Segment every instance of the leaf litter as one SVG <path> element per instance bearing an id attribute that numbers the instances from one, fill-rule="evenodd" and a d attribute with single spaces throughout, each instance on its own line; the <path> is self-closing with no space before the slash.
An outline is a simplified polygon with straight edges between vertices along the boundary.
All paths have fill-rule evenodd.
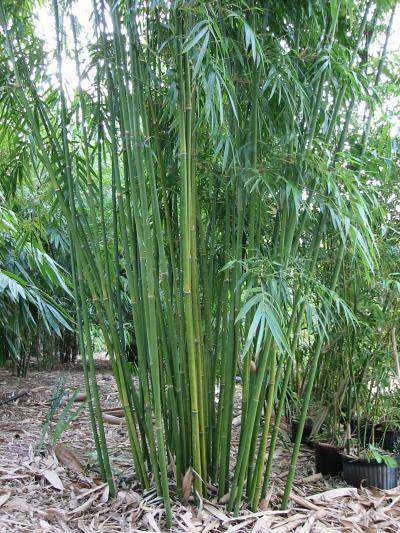
<path id="1" fill-rule="evenodd" d="M 163 505 L 154 488 L 144 494 L 136 481 L 130 455 L 129 441 L 115 384 L 107 361 L 99 359 L 96 363 L 103 411 L 105 415 L 106 436 L 118 493 L 114 499 L 110 499 L 108 487 L 101 479 L 97 467 L 89 419 L 86 407 L 64 433 L 54 448 L 47 445 L 40 454 L 35 449 L 40 440 L 44 421 L 48 412 L 54 386 L 62 375 L 71 389 L 83 384 L 82 368 L 77 365 L 50 372 L 31 372 L 27 378 L 15 378 L 5 369 L 0 369 L 0 382 L 3 398 L 12 397 L 14 391 L 26 390 L 23 403 L 17 399 L 0 405 L 0 533 L 16 532 L 97 533 L 165 531 Z M 290 458 L 291 444 L 277 448 L 271 489 L 263 501 L 259 512 L 251 513 L 244 503 L 238 517 L 233 517 L 226 507 L 229 493 L 218 502 L 215 487 L 209 484 L 211 499 L 202 501 L 199 508 L 195 507 L 191 493 L 192 471 L 188 470 L 184 480 L 185 496 L 188 501 L 184 504 L 173 497 L 173 531 L 192 533 L 259 533 L 263 532 L 282 533 L 381 532 L 400 533 L 400 487 L 386 492 L 378 489 L 349 487 L 340 477 L 323 477 L 315 472 L 313 450 L 303 445 L 288 511 L 279 510 L 279 505 L 286 478 Z M 238 387 L 232 441 L 238 445 L 240 430 L 240 390 Z M 171 456 L 170 484 L 174 486 L 174 462 Z M 288 436 L 288 428 L 282 423 L 282 434 Z M 236 452 L 233 448 L 231 460 L 233 466 Z M 78 400 L 84 401 L 83 394 Z"/>

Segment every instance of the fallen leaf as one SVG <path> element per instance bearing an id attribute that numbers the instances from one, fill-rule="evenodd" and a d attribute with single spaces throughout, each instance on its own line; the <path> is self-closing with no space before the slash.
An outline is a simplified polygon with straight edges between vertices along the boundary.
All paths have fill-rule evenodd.
<path id="1" fill-rule="evenodd" d="M 233 427 L 237 427 L 241 425 L 241 415 L 234 417 L 232 421 L 232 425 Z"/>
<path id="2" fill-rule="evenodd" d="M 265 497 L 260 502 L 259 507 L 261 511 L 265 511 L 270 510 L 270 503 L 274 490 L 275 484 L 274 480 Z"/>
<path id="3" fill-rule="evenodd" d="M 82 513 L 86 511 L 92 506 L 93 502 L 97 499 L 98 495 L 99 494 L 94 494 L 85 502 L 68 513 L 68 515 L 72 516 L 73 515 Z"/>
<path id="4" fill-rule="evenodd" d="M 11 490 L 0 495 L 0 507 L 6 503 L 10 497 L 11 495 Z"/>
<path id="5" fill-rule="evenodd" d="M 149 513 L 146 513 L 144 517 L 144 521 L 147 522 L 148 525 L 150 529 L 147 530 L 157 533 L 160 533 L 160 530 L 156 522 L 152 513 L 148 512 Z"/>
<path id="6" fill-rule="evenodd" d="M 82 392 L 77 394 L 74 400 L 74 402 L 82 402 L 86 401 L 87 397 L 86 392 Z"/>
<path id="7" fill-rule="evenodd" d="M 49 483 L 56 489 L 62 491 L 64 488 L 62 483 L 61 480 L 56 472 L 49 470 L 45 470 L 42 474 Z"/>
<path id="8" fill-rule="evenodd" d="M 124 417 L 124 409 L 122 408 L 108 408 L 110 409 L 105 409 L 102 411 L 104 415 L 105 414 L 113 415 L 113 416 L 121 418 Z"/>
<path id="9" fill-rule="evenodd" d="M 83 491 L 83 492 L 76 497 L 76 501 L 85 498 L 91 494 L 92 494 L 95 492 L 99 492 L 104 489 L 107 485 L 106 483 L 101 483 L 101 484 L 94 487 L 88 490 Z"/>
<path id="10" fill-rule="evenodd" d="M 320 507 L 309 501 L 301 496 L 296 494 L 292 491 L 290 494 L 290 498 L 304 508 L 316 511 L 320 510 Z"/>
<path id="11" fill-rule="evenodd" d="M 5 503 L 4 507 L 8 509 L 17 510 L 21 512 L 27 513 L 31 513 L 32 511 L 32 507 L 25 499 L 16 497 L 13 497 L 13 498 L 9 500 Z"/>
<path id="12" fill-rule="evenodd" d="M 177 478 L 176 467 L 175 461 L 173 456 L 169 450 L 169 452 L 170 462 L 172 471 L 174 476 L 175 482 Z"/>
<path id="13" fill-rule="evenodd" d="M 109 497 L 109 487 L 107 484 L 104 488 L 103 492 L 100 499 L 100 503 L 106 503 L 108 501 Z"/>
<path id="14" fill-rule="evenodd" d="M 252 533 L 260 533 L 272 530 L 268 527 L 271 523 L 271 517 L 266 516 L 262 516 L 257 520 L 252 529 Z M 240 528 L 243 530 L 243 528 L 250 524 L 245 522 L 241 524 L 239 524 L 235 527 Z M 230 533 L 232 532 L 233 533 L 234 528 L 230 528 Z"/>
<path id="15" fill-rule="evenodd" d="M 106 422 L 110 424 L 117 425 L 121 425 L 123 419 L 106 413 L 103 413 L 103 420 Z"/>
<path id="16" fill-rule="evenodd" d="M 202 533 L 208 533 L 212 531 L 216 531 L 218 529 L 219 523 L 220 522 L 215 521 L 213 522 L 211 522 L 202 529 Z"/>
<path id="17" fill-rule="evenodd" d="M 65 467 L 77 473 L 84 473 L 84 468 L 82 464 L 73 453 L 70 449 L 60 443 L 55 446 L 54 451 L 57 458 L 60 464 Z"/>
<path id="18" fill-rule="evenodd" d="M 261 511 L 265 511 L 269 510 L 269 499 L 265 498 L 261 500 L 259 504 L 259 507 Z"/>
<path id="19" fill-rule="evenodd" d="M 182 496 L 185 501 L 187 501 L 190 495 L 191 491 L 193 475 L 191 467 L 189 467 L 186 472 L 183 478 L 182 485 Z"/>
<path id="20" fill-rule="evenodd" d="M 313 474 L 304 478 L 299 481 L 302 483 L 308 483 L 317 481 L 323 478 L 323 475 L 319 472 L 314 474 Z"/>
<path id="21" fill-rule="evenodd" d="M 340 487 L 342 488 L 333 489 L 317 494 L 310 496 L 309 499 L 316 502 L 319 501 L 328 501 L 332 499 L 346 497 L 354 497 L 357 493 L 357 489 L 352 487 Z"/>
<path id="22" fill-rule="evenodd" d="M 208 503 L 204 503 L 204 509 L 208 511 L 208 513 L 209 513 L 220 520 L 221 522 L 225 522 L 229 520 L 229 518 L 226 514 L 222 513 L 219 509 Z"/>
<path id="23" fill-rule="evenodd" d="M 230 493 L 228 492 L 219 499 L 219 503 L 221 504 L 225 504 L 229 501 Z"/>

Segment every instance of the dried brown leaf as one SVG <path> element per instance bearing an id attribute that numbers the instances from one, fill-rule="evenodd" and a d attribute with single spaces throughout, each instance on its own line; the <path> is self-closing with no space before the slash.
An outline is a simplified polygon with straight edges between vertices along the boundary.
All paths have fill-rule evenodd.
<path id="1" fill-rule="evenodd" d="M 317 481 L 323 479 L 323 475 L 319 472 L 314 474 L 313 474 L 304 478 L 300 480 L 302 484 L 303 483 L 308 483 Z"/>
<path id="2" fill-rule="evenodd" d="M 261 511 L 267 511 L 269 508 L 269 499 L 265 498 L 260 501 L 259 507 Z"/>
<path id="3" fill-rule="evenodd" d="M 183 478 L 182 485 L 182 496 L 184 501 L 188 500 L 191 493 L 193 476 L 192 468 L 190 467 L 189 467 L 186 472 Z"/>
<path id="4" fill-rule="evenodd" d="M 118 408 L 103 409 L 103 413 L 112 415 L 116 417 L 123 418 L 124 416 L 124 409 L 121 407 L 116 407 Z"/>
<path id="5" fill-rule="evenodd" d="M 74 400 L 76 402 L 82 402 L 86 401 L 87 397 L 86 392 L 82 392 L 77 394 Z"/>
<path id="6" fill-rule="evenodd" d="M 218 500 L 220 504 L 226 504 L 229 500 L 230 494 L 229 492 L 225 494 Z"/>
<path id="7" fill-rule="evenodd" d="M 32 507 L 25 499 L 17 497 L 13 497 L 5 503 L 4 508 L 15 510 L 26 513 L 31 513 L 32 511 Z"/>
<path id="8" fill-rule="evenodd" d="M 47 520 L 40 519 L 39 522 L 40 525 L 42 530 L 48 530 L 52 527 L 49 522 L 45 521 Z"/>
<path id="9" fill-rule="evenodd" d="M 223 522 L 229 521 L 229 517 L 221 511 L 216 507 L 208 503 L 204 503 L 204 509 L 206 510 L 212 515 L 218 519 Z"/>
<path id="10" fill-rule="evenodd" d="M 176 463 L 175 462 L 174 458 L 172 454 L 169 449 L 169 454 L 171 467 L 174 477 L 175 481 L 177 481 Z"/>
<path id="11" fill-rule="evenodd" d="M 310 496 L 309 499 L 315 502 L 322 501 L 320 502 L 329 501 L 336 498 L 351 497 L 355 497 L 357 494 L 357 489 L 352 487 L 343 487 L 334 489 Z"/>
<path id="12" fill-rule="evenodd" d="M 56 489 L 61 491 L 65 488 L 64 487 L 61 480 L 56 472 L 52 470 L 45 470 L 42 474 L 45 479 Z"/>
<path id="13" fill-rule="evenodd" d="M 308 509 L 317 511 L 321 508 L 301 496 L 296 494 L 292 491 L 290 494 L 290 498 L 297 503 L 303 507 Z"/>
<path id="14" fill-rule="evenodd" d="M 84 468 L 82 464 L 70 449 L 64 445 L 58 442 L 54 449 L 55 454 L 60 464 L 65 467 L 77 473 L 84 473 Z"/>
<path id="15" fill-rule="evenodd" d="M 6 503 L 9 499 L 11 495 L 11 491 L 7 491 L 2 494 L 0 494 L 0 507 Z"/>
<path id="16" fill-rule="evenodd" d="M 68 513 L 71 517 L 71 515 L 76 515 L 82 513 L 86 511 L 92 506 L 93 502 L 97 499 L 98 495 L 97 493 L 93 495 L 85 502 Z"/>
<path id="17" fill-rule="evenodd" d="M 121 425 L 123 419 L 122 419 L 118 417 L 107 413 L 103 413 L 103 420 L 108 423 L 110 424 L 117 425 Z"/>
<path id="18" fill-rule="evenodd" d="M 93 492 L 98 492 L 105 489 L 104 488 L 108 485 L 106 483 L 102 483 L 102 484 L 96 486 L 88 490 L 83 491 L 83 492 L 76 497 L 76 501 L 85 498 L 91 494 L 95 493 Z"/>
<path id="19" fill-rule="evenodd" d="M 148 531 L 151 531 L 155 533 L 160 533 L 160 530 L 154 518 L 153 513 L 152 513 L 149 512 L 145 514 L 144 521 L 147 522 L 149 529 L 148 527 Z"/>
<path id="20" fill-rule="evenodd" d="M 107 484 L 104 488 L 103 492 L 100 498 L 100 503 L 105 503 L 108 501 L 110 492 L 109 487 Z"/>

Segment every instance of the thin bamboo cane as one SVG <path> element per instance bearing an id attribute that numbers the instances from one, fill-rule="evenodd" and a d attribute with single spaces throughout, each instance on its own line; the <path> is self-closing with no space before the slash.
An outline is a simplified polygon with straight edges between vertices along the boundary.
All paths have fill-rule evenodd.
<path id="1" fill-rule="evenodd" d="M 317 370 L 318 362 L 322 346 L 325 338 L 321 335 L 316 343 L 311 364 L 309 377 L 304 395 L 304 400 L 299 422 L 299 427 L 301 428 L 297 433 L 288 473 L 287 479 L 281 505 L 282 509 L 286 509 L 288 504 L 296 467 L 298 454 L 300 449 L 302 435 L 305 422 L 315 376 Z M 334 291 L 338 280 L 339 274 L 345 251 L 345 242 L 342 241 L 337 255 L 335 269 L 332 278 L 330 290 Z"/>

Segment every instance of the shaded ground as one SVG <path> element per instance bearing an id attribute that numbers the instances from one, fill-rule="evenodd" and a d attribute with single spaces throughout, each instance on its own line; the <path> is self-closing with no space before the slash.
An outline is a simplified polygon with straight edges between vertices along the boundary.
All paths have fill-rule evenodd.
<path id="1" fill-rule="evenodd" d="M 165 531 L 162 504 L 153 491 L 143 495 L 134 480 L 127 435 L 123 422 L 118 425 L 106 423 L 107 439 L 118 489 L 117 498 L 109 500 L 107 487 L 102 483 L 94 467 L 94 449 L 86 407 L 62 436 L 56 452 L 49 446 L 45 446 L 42 453 L 36 453 L 36 447 L 42 435 L 44 421 L 49 411 L 54 385 L 63 378 L 66 387 L 74 387 L 83 382 L 81 367 L 71 367 L 60 371 L 32 373 L 25 379 L 14 378 L 7 370 L 0 369 L 0 395 L 25 389 L 29 394 L 14 402 L 0 406 L 0 532 L 108 532 Z M 390 491 L 349 488 L 341 478 L 323 478 L 314 475 L 313 451 L 306 447 L 302 449 L 289 511 L 279 511 L 279 499 L 286 477 L 291 448 L 289 444 L 277 450 L 268 510 L 253 515 L 243 508 L 239 517 L 232 517 L 223 505 L 212 499 L 204 502 L 200 509 L 174 501 L 173 509 L 174 523 L 172 531 L 200 533 L 215 532 L 325 532 L 400 532 L 400 488 Z M 98 377 L 103 410 L 119 406 L 115 385 L 107 363 L 98 361 Z M 240 427 L 235 425 L 233 440 L 237 443 Z M 83 467 L 75 461 L 79 459 Z"/>

